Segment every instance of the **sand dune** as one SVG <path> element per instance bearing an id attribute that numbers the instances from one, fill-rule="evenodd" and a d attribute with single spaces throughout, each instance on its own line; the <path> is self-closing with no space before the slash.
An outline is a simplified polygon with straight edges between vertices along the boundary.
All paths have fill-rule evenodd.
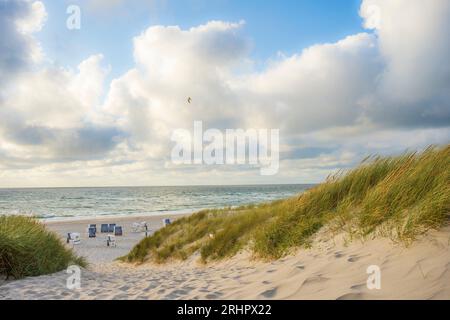
<path id="1" fill-rule="evenodd" d="M 0 299 L 7 299 L 450 299 L 450 227 L 437 232 L 431 232 L 407 249 L 401 245 L 396 245 L 386 239 L 369 240 L 364 242 L 358 241 L 346 245 L 342 236 L 329 240 L 324 240 L 323 236 L 318 236 L 311 249 L 301 250 L 296 254 L 277 261 L 266 263 L 255 261 L 245 252 L 227 261 L 204 266 L 198 263 L 198 257 L 194 256 L 184 263 L 179 262 L 161 266 L 150 264 L 134 266 L 111 261 L 114 257 L 119 256 L 135 243 L 140 236 L 131 234 L 118 249 L 109 249 L 97 244 L 76 248 L 81 252 L 88 253 L 92 263 L 88 270 L 82 270 L 81 281 L 81 289 L 70 290 L 66 288 L 66 280 L 69 275 L 65 272 L 10 282 L 0 286 Z M 381 273 L 381 289 L 368 290 L 367 285 L 367 268 L 372 265 L 379 266 Z M 74 225 L 58 224 L 50 227 L 62 233 L 69 227 L 74 229 Z"/>

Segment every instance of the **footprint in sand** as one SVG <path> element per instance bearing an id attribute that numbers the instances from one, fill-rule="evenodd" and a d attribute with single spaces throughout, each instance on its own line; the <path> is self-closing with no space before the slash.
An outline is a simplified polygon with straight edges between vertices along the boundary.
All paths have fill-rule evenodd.
<path id="1" fill-rule="evenodd" d="M 370 299 L 370 296 L 366 294 L 360 293 L 347 293 L 349 294 L 345 294 L 337 298 L 336 300 L 363 300 Z"/>
<path id="2" fill-rule="evenodd" d="M 274 288 L 269 290 L 262 292 L 264 293 L 261 293 L 262 296 L 266 298 L 272 298 L 276 295 L 277 291 L 277 288 Z"/>
<path id="3" fill-rule="evenodd" d="M 353 255 L 351 256 L 346 260 L 349 262 L 355 262 L 359 260 L 361 258 L 358 256 Z"/>
<path id="4" fill-rule="evenodd" d="M 350 289 L 355 290 L 360 290 L 366 288 L 367 284 L 365 283 L 361 284 L 359 284 L 351 286 Z"/>
<path id="5" fill-rule="evenodd" d="M 142 291 L 147 293 L 148 292 L 156 288 L 156 286 L 149 286 L 149 287 L 142 289 Z"/>
<path id="6" fill-rule="evenodd" d="M 204 297 L 207 299 L 213 300 L 216 299 L 218 299 L 224 294 L 220 292 L 214 292 L 209 294 L 208 294 Z"/>
<path id="7" fill-rule="evenodd" d="M 329 280 L 329 278 L 324 277 L 321 275 L 318 275 L 309 277 L 303 282 L 302 286 L 306 286 L 314 284 L 319 283 L 325 282 Z"/>
<path id="8" fill-rule="evenodd" d="M 117 295 L 113 297 L 112 296 L 112 300 L 128 300 L 129 298 L 130 297 L 126 294 L 120 294 L 118 295 Z"/>
<path id="9" fill-rule="evenodd" d="M 173 291 L 172 293 L 174 294 L 181 295 L 185 295 L 189 293 L 189 289 L 187 288 L 183 289 L 178 289 Z"/>

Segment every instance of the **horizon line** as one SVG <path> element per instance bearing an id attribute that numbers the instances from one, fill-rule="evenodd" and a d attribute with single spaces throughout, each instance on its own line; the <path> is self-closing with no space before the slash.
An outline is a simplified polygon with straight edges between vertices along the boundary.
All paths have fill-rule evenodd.
<path id="1" fill-rule="evenodd" d="M 316 185 L 321 183 L 319 182 L 317 183 L 274 183 L 252 184 L 204 184 L 182 185 L 138 185 L 108 186 L 52 186 L 30 187 L 0 187 L 0 190 L 17 189 L 85 189 L 116 188 L 151 188 L 162 187 L 160 188 L 169 187 L 222 187 L 259 186 L 278 186 L 301 185 Z"/>

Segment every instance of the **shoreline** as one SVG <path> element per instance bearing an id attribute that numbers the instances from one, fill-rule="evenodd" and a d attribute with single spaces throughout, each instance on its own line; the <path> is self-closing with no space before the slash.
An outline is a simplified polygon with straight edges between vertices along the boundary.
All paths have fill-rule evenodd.
<path id="1" fill-rule="evenodd" d="M 87 220 L 94 219 L 106 219 L 114 217 L 146 216 L 164 216 L 168 214 L 189 214 L 207 209 L 215 210 L 229 207 L 233 208 L 253 204 L 269 203 L 273 201 L 287 198 L 302 193 L 314 185 L 308 184 L 264 184 L 266 185 L 194 186 L 181 186 L 167 187 L 161 190 L 150 187 L 115 187 L 120 191 L 113 191 L 110 187 L 48 188 L 32 188 L 0 189 L 0 201 L 6 204 L 0 209 L 0 215 L 20 215 L 33 217 L 43 222 Z M 231 192 L 233 199 L 226 195 Z M 258 197 L 253 197 L 256 192 Z"/>
<path id="2" fill-rule="evenodd" d="M 190 210 L 171 211 L 153 212 L 149 213 L 135 214 L 118 214 L 96 215 L 91 217 L 87 216 L 74 216 L 66 217 L 44 218 L 37 218 L 37 220 L 47 225 L 66 223 L 79 223 L 83 222 L 88 223 L 92 221 L 99 223 L 99 221 L 114 220 L 119 220 L 124 221 L 128 220 L 143 219 L 163 218 L 169 216 L 184 216 L 193 214 L 200 211 L 205 209 L 188 209 Z"/>

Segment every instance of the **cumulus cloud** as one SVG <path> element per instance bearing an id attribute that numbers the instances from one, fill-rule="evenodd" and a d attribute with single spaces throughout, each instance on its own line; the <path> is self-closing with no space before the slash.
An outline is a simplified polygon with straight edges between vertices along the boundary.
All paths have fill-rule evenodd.
<path id="1" fill-rule="evenodd" d="M 98 102 L 102 93 L 102 86 L 105 73 L 99 65 L 102 56 L 92 56 L 80 64 L 78 73 L 63 68 L 49 67 L 36 71 L 23 72 L 14 82 L 14 90 L 9 91 L 4 100 L 3 114 L 7 117 L 12 117 L 28 125 L 43 126 L 54 128 L 64 128 L 78 126 L 94 108 Z"/>
<path id="2" fill-rule="evenodd" d="M 283 59 L 259 74 L 251 76 L 242 83 L 241 87 L 248 90 L 256 113 L 258 109 L 267 115 L 270 124 L 275 118 L 277 123 L 290 132 L 298 132 L 316 130 L 333 126 L 369 126 L 397 128 L 402 127 L 444 127 L 450 125 L 450 41 L 446 30 L 450 30 L 450 2 L 443 0 L 425 2 L 417 1 L 364 0 L 361 7 L 361 15 L 366 26 L 375 29 L 375 33 L 364 33 L 350 36 L 333 44 L 316 45 L 306 49 L 300 54 Z"/>
<path id="3" fill-rule="evenodd" d="M 450 30 L 450 2 L 445 0 L 435 0 L 424 2 L 417 0 L 410 1 L 406 0 L 393 1 L 385 0 L 364 0 L 361 7 L 361 16 L 373 27 L 378 38 L 378 47 L 385 66 L 380 72 L 379 78 L 372 97 L 367 102 L 367 116 L 385 125 L 424 126 L 450 126 L 450 59 L 450 38 L 446 30 Z"/>
<path id="4" fill-rule="evenodd" d="M 259 116 L 266 125 L 278 125 L 287 132 L 294 133 L 307 132 L 333 126 L 343 126 L 354 125 L 362 121 L 362 104 L 366 98 L 372 91 L 383 63 L 379 58 L 375 36 L 365 33 L 350 36 L 336 43 L 318 45 L 305 49 L 301 54 L 283 59 L 259 74 L 250 75 L 237 85 L 238 89 L 244 92 L 247 99 L 243 104 L 250 107 L 248 119 L 252 119 L 251 113 Z"/>
<path id="5" fill-rule="evenodd" d="M 41 65 L 35 58 L 35 52 L 40 46 L 32 34 L 40 30 L 46 18 L 45 6 L 39 1 L 18 1 L 5 0 L 0 3 L 1 26 L 5 28 L 0 37 L 0 155 L 0 162 L 19 163 L 33 167 L 52 162 L 102 158 L 117 145 L 124 134 L 114 127 L 100 121 L 100 99 L 103 94 L 103 83 L 109 68 L 101 67 L 102 55 L 94 55 L 79 64 L 77 71 L 58 67 Z"/>
<path id="6" fill-rule="evenodd" d="M 40 30 L 47 16 L 43 3 L 39 1 L 15 0 L 2 0 L 0 3 L 0 28 L 1 32 L 0 37 L 0 85 L 5 85 L 5 83 L 12 79 L 16 72 L 20 72 L 26 68 L 31 64 L 40 60 L 42 56 L 39 44 L 34 38 L 32 33 Z"/>
<path id="7" fill-rule="evenodd" d="M 31 34 L 37 32 L 41 30 L 47 18 L 47 13 L 44 4 L 40 1 L 36 1 L 32 2 L 28 2 L 29 8 L 27 14 L 21 17 L 15 21 L 16 26 L 18 31 L 23 34 Z"/>
<path id="8" fill-rule="evenodd" d="M 366 32 L 348 36 L 334 43 L 317 44 L 291 56 L 282 56 L 261 70 L 254 70 L 249 54 L 251 50 L 250 41 L 242 35 L 245 22 L 212 21 L 185 30 L 177 26 L 151 26 L 133 39 L 135 66 L 111 82 L 107 91 L 103 90 L 108 67 L 102 66 L 103 55 L 93 55 L 80 63 L 77 70 L 44 65 L 32 71 L 22 67 L 33 62 L 29 54 L 36 45 L 30 33 L 41 28 L 45 10 L 40 5 L 26 1 L 6 1 L 9 11 L 0 11 L 5 18 L 0 21 L 14 40 L 0 38 L 0 47 L 10 47 L 9 52 L 0 51 L 0 74 L 17 74 L 11 88 L 2 92 L 3 98 L 0 102 L 0 164 L 10 169 L 14 163 L 22 168 L 37 166 L 48 176 L 63 172 L 71 178 L 84 174 L 94 178 L 95 184 L 125 184 L 132 179 L 137 184 L 178 184 L 187 180 L 191 183 L 204 183 L 205 178 L 214 176 L 226 183 L 289 182 L 319 181 L 334 170 L 354 165 L 370 153 L 388 154 L 424 147 L 433 143 L 448 143 L 450 138 L 450 39 L 447 34 L 450 19 L 450 3 L 445 0 L 363 0 L 360 12 Z M 171 136 L 176 128 L 192 129 L 193 120 L 202 120 L 206 128 L 279 128 L 281 133 L 281 172 L 273 181 L 258 176 L 258 171 L 247 168 L 214 167 L 178 168 L 170 164 Z M 8 181 L 8 173 L 4 173 L 4 181 Z"/>
<path id="9" fill-rule="evenodd" d="M 179 127 L 189 128 L 193 120 L 199 119 L 216 128 L 257 127 L 280 128 L 284 136 L 286 157 L 309 158 L 315 156 L 325 165 L 327 158 L 319 157 L 332 151 L 340 160 L 344 154 L 351 154 L 349 165 L 371 152 L 399 152 L 410 147 L 423 147 L 424 143 L 418 139 L 425 135 L 427 144 L 448 142 L 448 133 L 450 105 L 450 72 L 447 59 L 450 46 L 446 31 L 450 15 L 448 1 L 433 1 L 426 3 L 419 1 L 396 2 L 371 0 L 362 2 L 361 15 L 367 28 L 376 30 L 349 36 L 335 43 L 319 44 L 306 49 L 302 52 L 276 61 L 260 72 L 235 72 L 248 69 L 248 44 L 237 32 L 244 24 L 213 22 L 188 30 L 181 30 L 177 27 L 152 27 L 134 39 L 136 68 L 114 82 L 106 107 L 116 112 L 131 131 L 136 130 L 134 138 L 142 137 L 141 142 L 162 152 L 158 157 L 169 152 L 163 147 L 170 132 Z M 417 131 L 412 143 L 401 142 L 413 129 L 443 127 L 432 134 L 421 134 Z M 186 96 L 194 96 L 195 105 L 186 107 L 183 103 Z M 348 141 L 354 141 L 356 136 L 365 137 L 355 149 Z M 328 137 L 321 141 L 311 139 L 311 134 Z M 338 165 L 332 161 L 324 167 L 331 168 Z M 378 134 L 382 137 L 392 137 L 379 143 Z M 301 145 L 291 144 L 294 140 Z"/>
<path id="10" fill-rule="evenodd" d="M 238 98 L 227 83 L 232 77 L 232 69 L 240 67 L 244 63 L 249 47 L 248 42 L 239 35 L 239 30 L 244 24 L 213 21 L 208 24 L 182 31 L 179 27 L 150 27 L 134 39 L 134 52 L 136 67 L 112 82 L 104 107 L 105 112 L 117 119 L 117 124 L 124 130 L 131 133 L 132 143 L 138 146 L 152 148 L 153 157 L 169 156 L 171 134 L 177 128 L 191 128 L 194 120 L 199 119 L 216 125 L 229 119 L 229 124 L 233 124 L 240 120 L 239 107 L 235 102 Z M 191 96 L 195 101 L 188 106 L 186 99 Z"/>
<path id="11" fill-rule="evenodd" d="M 31 150 L 36 158 L 43 158 L 50 162 L 71 160 L 90 159 L 104 156 L 115 147 L 123 133 L 116 128 L 105 123 L 99 122 L 99 104 L 100 98 L 103 93 L 103 81 L 107 71 L 100 66 L 101 54 L 87 59 L 80 64 L 77 72 L 59 68 L 44 68 L 38 72 L 34 71 L 23 73 L 15 80 L 15 89 L 10 91 L 2 103 L 0 114 L 2 121 L 0 125 L 0 136 L 15 147 L 9 152 L 19 155 Z"/>

